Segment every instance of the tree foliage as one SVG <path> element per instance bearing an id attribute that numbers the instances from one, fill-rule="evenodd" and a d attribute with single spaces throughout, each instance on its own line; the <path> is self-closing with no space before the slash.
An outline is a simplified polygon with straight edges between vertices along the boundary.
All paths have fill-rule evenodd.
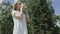
<path id="1" fill-rule="evenodd" d="M 0 31 L 1 29 L 1 34 L 12 34 L 13 26 L 13 22 L 12 17 L 10 11 L 11 13 L 12 6 L 9 2 L 5 3 L 3 2 L 1 5 L 2 8 L 1 9 L 0 21 L 1 27 Z"/>
<path id="2" fill-rule="evenodd" d="M 30 31 L 32 31 L 29 33 L 33 34 L 58 34 L 59 29 L 58 26 L 54 26 L 57 24 L 55 24 L 56 18 L 53 16 L 55 16 L 54 11 L 54 9 L 51 5 L 51 1 L 43 0 L 26 0 L 26 5 L 27 3 L 29 14 L 30 12 L 31 22 L 32 20 L 31 25 L 32 27 Z M 32 32 L 33 33 L 31 33 L 31 32 Z"/>
<path id="3" fill-rule="evenodd" d="M 28 24 L 27 22 L 28 30 L 29 34 L 59 34 L 59 29 L 55 22 L 56 22 L 56 20 L 58 17 L 55 15 L 54 10 L 54 9 L 51 5 L 51 1 L 43 0 L 22 0 L 24 1 L 20 0 L 25 3 L 26 3 L 26 4 L 28 8 L 28 12 L 30 16 L 30 20 L 31 20 Z M 13 30 L 13 25 L 14 25 L 11 13 L 12 7 L 12 5 L 8 2 L 9 3 L 5 3 L 3 2 L 0 6 L 0 13 L 1 11 L 0 16 L 0 34 L 12 34 Z M 55 27 L 55 25 L 56 25 L 56 26 Z M 59 19 L 60 19 L 60 18 L 59 18 Z"/>

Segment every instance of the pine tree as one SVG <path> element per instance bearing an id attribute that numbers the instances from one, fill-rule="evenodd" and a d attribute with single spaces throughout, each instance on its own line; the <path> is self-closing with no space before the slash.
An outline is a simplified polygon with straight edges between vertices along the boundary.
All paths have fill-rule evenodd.
<path id="1" fill-rule="evenodd" d="M 55 24 L 56 19 L 53 17 L 55 14 L 54 14 L 54 8 L 51 6 L 51 1 L 47 1 L 47 0 L 26 0 L 26 3 L 28 7 L 28 10 L 30 14 L 30 17 L 31 17 L 31 23 L 30 23 L 31 25 L 30 25 L 30 28 L 32 26 L 31 30 L 30 31 L 32 31 L 30 32 L 31 34 L 58 34 L 58 30 L 59 30 L 57 26 L 55 26 L 56 24 Z M 32 33 L 31 32 L 32 32 Z"/>

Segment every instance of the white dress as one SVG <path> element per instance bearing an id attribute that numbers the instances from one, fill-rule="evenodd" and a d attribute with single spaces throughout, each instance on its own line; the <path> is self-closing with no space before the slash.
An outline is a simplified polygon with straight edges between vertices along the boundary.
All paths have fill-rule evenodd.
<path id="1" fill-rule="evenodd" d="M 19 11 L 13 10 L 12 9 L 12 13 L 11 11 L 13 17 L 14 25 L 13 34 L 28 34 L 28 31 L 26 22 L 26 18 L 24 17 L 26 17 L 25 13 L 21 13 L 23 14 L 23 18 L 22 19 L 18 19 L 16 16 L 19 15 Z M 14 14 L 15 12 L 15 15 Z"/>

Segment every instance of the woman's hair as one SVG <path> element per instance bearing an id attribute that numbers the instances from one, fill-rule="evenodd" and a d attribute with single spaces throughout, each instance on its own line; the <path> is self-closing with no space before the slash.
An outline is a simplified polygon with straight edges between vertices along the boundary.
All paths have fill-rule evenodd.
<path id="1" fill-rule="evenodd" d="M 16 10 L 17 10 L 17 4 L 18 3 L 14 4 L 13 9 Z M 20 11 L 20 10 L 19 9 L 19 11 Z"/>

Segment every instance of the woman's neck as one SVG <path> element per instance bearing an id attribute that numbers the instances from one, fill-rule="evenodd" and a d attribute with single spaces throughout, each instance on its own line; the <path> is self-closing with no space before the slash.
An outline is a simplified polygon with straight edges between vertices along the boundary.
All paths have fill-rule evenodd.
<path id="1" fill-rule="evenodd" d="M 16 9 L 16 11 L 20 11 L 20 9 Z"/>

